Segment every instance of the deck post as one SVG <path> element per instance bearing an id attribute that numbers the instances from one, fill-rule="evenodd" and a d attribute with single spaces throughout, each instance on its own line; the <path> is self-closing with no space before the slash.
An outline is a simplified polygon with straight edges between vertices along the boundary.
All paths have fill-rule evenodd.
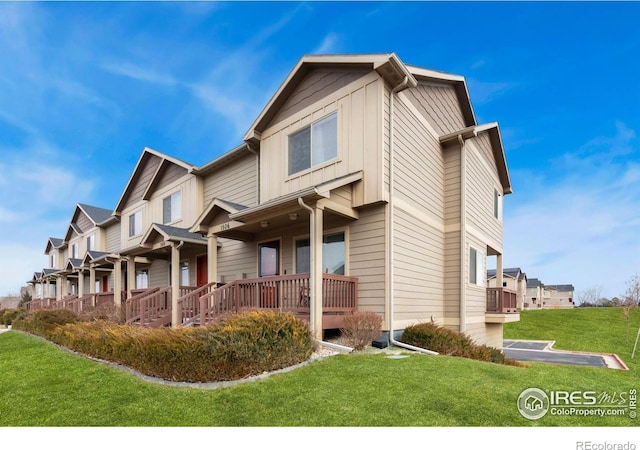
<path id="1" fill-rule="evenodd" d="M 96 282 L 96 272 L 95 267 L 91 264 L 89 271 L 90 275 L 89 284 L 89 293 L 91 294 L 95 294 L 96 292 L 95 286 Z"/>
<path id="2" fill-rule="evenodd" d="M 122 302 L 122 260 L 119 258 L 114 261 L 114 306 L 121 306 Z M 96 298 L 94 295 L 94 302 L 97 303 Z"/>
<path id="3" fill-rule="evenodd" d="M 136 289 L 136 271 L 135 256 L 130 256 L 126 258 L 127 264 L 127 298 L 131 298 L 133 296 L 132 291 Z"/>
<path id="4" fill-rule="evenodd" d="M 323 208 L 315 206 L 314 213 L 311 217 L 314 223 L 310 229 L 314 231 L 310 238 L 310 244 L 313 250 L 311 251 L 312 258 L 310 270 L 310 275 L 313 279 L 312 284 L 311 303 L 312 313 L 309 318 L 312 320 L 312 332 L 315 339 L 322 340 L 323 336 L 323 329 L 322 325 L 323 313 L 323 280 L 322 276 L 323 270 L 322 264 L 323 258 Z"/>
<path id="5" fill-rule="evenodd" d="M 171 323 L 174 328 L 179 325 L 178 308 L 178 303 L 177 301 L 180 296 L 180 248 L 181 244 L 172 243 L 171 248 L 171 295 Z"/>
<path id="6" fill-rule="evenodd" d="M 78 272 L 78 298 L 82 297 L 84 294 L 84 273 L 82 268 Z"/>
<path id="7" fill-rule="evenodd" d="M 209 284 L 217 281 L 217 235 L 208 235 L 207 248 L 208 259 L 207 263 L 207 267 L 208 273 L 207 275 Z"/>

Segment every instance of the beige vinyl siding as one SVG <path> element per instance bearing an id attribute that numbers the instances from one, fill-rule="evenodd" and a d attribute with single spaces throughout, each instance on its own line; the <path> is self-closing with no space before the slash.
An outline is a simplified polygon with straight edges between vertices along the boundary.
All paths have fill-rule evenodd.
<path id="1" fill-rule="evenodd" d="M 204 180 L 204 205 L 208 205 L 212 199 L 217 198 L 248 206 L 253 206 L 257 204 L 257 157 L 254 155 L 247 155 L 212 173 L 206 176 Z"/>
<path id="2" fill-rule="evenodd" d="M 420 82 L 417 87 L 404 91 L 407 96 L 410 100 L 440 135 L 451 133 L 464 128 L 466 126 L 462 112 L 453 86 L 442 84 Z"/>
<path id="3" fill-rule="evenodd" d="M 366 74 L 368 70 L 340 69 L 320 69 L 309 72 L 304 78 L 289 97 L 271 122 L 269 126 L 275 125 L 302 110 L 312 104 L 320 101 L 331 94 L 344 87 Z"/>
<path id="4" fill-rule="evenodd" d="M 165 260 L 161 260 L 157 259 L 152 261 L 152 263 L 148 266 L 143 267 L 139 266 L 136 267 L 136 271 L 141 270 L 148 267 L 149 273 L 149 287 L 159 287 L 161 288 L 169 286 L 169 277 L 170 279 L 169 270 L 169 262 Z"/>
<path id="5" fill-rule="evenodd" d="M 131 188 L 130 192 L 122 208 L 126 209 L 132 205 L 135 204 L 141 200 L 144 193 L 156 172 L 161 161 L 161 158 L 155 155 L 150 154 L 141 169 L 142 170 L 140 176 L 136 179 L 134 184 Z"/>
<path id="6" fill-rule="evenodd" d="M 104 251 L 109 252 L 116 252 L 120 250 L 120 232 L 121 222 L 118 222 L 109 226 L 105 231 L 106 238 L 105 239 L 105 244 Z M 128 231 L 128 218 L 127 216 L 125 225 Z"/>
<path id="7" fill-rule="evenodd" d="M 483 152 L 478 150 L 478 146 L 474 145 L 475 139 L 467 143 L 467 162 L 466 166 L 467 180 L 466 198 L 467 210 L 467 225 L 477 233 L 481 233 L 485 238 L 485 244 L 489 245 L 502 252 L 502 242 L 503 234 L 502 223 L 494 217 L 494 193 L 497 188 L 502 195 L 501 185 L 497 176 L 497 170 L 491 169 L 496 166 L 493 157 L 489 162 L 485 158 Z"/>
<path id="8" fill-rule="evenodd" d="M 291 116 L 264 131 L 261 140 L 261 158 L 260 177 L 261 203 L 294 192 L 352 173 L 364 170 L 362 198 L 365 204 L 382 200 L 382 189 L 380 176 L 382 171 L 381 148 L 382 106 L 381 91 L 381 81 L 377 73 L 372 72 Z M 338 156 L 334 159 L 289 176 L 288 153 L 288 135 L 334 112 L 338 114 Z"/>
<path id="9" fill-rule="evenodd" d="M 180 178 L 187 174 L 188 172 L 185 168 L 174 164 L 168 164 L 167 169 L 163 171 L 163 172 L 159 178 L 158 183 L 156 189 L 161 190 L 164 188 L 169 186 L 174 183 Z"/>
<path id="10" fill-rule="evenodd" d="M 81 210 L 76 221 L 76 223 L 80 229 L 84 232 L 85 232 L 94 227 L 94 224 Z"/>
<path id="11" fill-rule="evenodd" d="M 444 314 L 444 295 L 442 287 L 444 276 L 444 159 L 438 140 L 414 113 L 415 108 L 409 108 L 400 98 L 396 98 L 394 122 L 394 177 L 395 181 L 394 204 L 394 328 L 402 328 L 419 321 L 442 318 Z"/>
<path id="12" fill-rule="evenodd" d="M 455 146 L 444 150 L 443 154 L 444 170 L 444 221 L 445 225 L 444 246 L 444 301 L 445 317 L 448 322 L 459 321 L 460 313 L 460 280 L 461 272 L 460 261 L 461 255 L 460 242 L 461 198 L 461 160 L 459 147 Z"/>
<path id="13" fill-rule="evenodd" d="M 229 282 L 237 279 L 257 277 L 257 248 L 255 242 L 244 242 L 221 238 L 217 238 L 220 245 L 218 249 L 217 259 L 218 271 L 218 281 Z"/>
<path id="14" fill-rule="evenodd" d="M 358 278 L 358 310 L 372 311 L 384 315 L 385 309 L 386 237 L 386 222 L 385 217 L 386 205 L 382 204 L 360 209 L 360 218 L 349 226 L 349 275 Z"/>

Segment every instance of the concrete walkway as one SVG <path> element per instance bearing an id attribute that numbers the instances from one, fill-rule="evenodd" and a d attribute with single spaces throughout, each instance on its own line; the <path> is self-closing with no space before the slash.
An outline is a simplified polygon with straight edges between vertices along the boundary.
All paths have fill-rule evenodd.
<path id="1" fill-rule="evenodd" d="M 503 343 L 503 353 L 509 358 L 520 361 L 533 362 L 542 362 L 607 368 L 629 370 L 618 356 L 614 354 L 591 353 L 583 352 L 559 351 L 552 348 L 556 341 L 505 340 Z"/>

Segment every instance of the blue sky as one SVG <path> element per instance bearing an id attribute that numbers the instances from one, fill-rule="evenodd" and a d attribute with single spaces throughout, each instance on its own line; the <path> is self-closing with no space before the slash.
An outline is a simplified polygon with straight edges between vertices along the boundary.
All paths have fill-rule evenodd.
<path id="1" fill-rule="evenodd" d="M 505 201 L 504 267 L 517 266 L 548 284 L 572 283 L 578 291 L 600 285 L 608 297 L 622 294 L 627 278 L 640 271 L 640 92 L 637 86 L 640 69 L 640 3 L 374 2 L 254 2 L 194 3 L 112 2 L 0 3 L 0 290 L 0 295 L 13 293 L 47 263 L 44 253 L 47 238 L 64 236 L 76 202 L 113 209 L 145 145 L 199 166 L 240 144 L 243 134 L 301 56 L 312 53 L 368 53 L 395 52 L 405 63 L 466 76 L 478 122 L 499 121 L 514 191 Z"/>

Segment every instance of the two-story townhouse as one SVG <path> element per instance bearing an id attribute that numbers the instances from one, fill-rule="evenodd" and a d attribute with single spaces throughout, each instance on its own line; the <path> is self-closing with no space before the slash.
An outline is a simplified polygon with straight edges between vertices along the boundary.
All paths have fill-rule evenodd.
<path id="1" fill-rule="evenodd" d="M 395 54 L 375 55 L 303 56 L 245 135 L 246 146 L 259 155 L 259 196 L 257 205 L 230 204 L 217 200 L 191 229 L 215 238 L 245 242 L 234 254 L 234 273 L 249 277 L 284 277 L 307 274 L 308 284 L 300 284 L 311 304 L 309 321 L 316 337 L 321 339 L 323 328 L 337 327 L 341 322 L 329 292 L 333 275 L 337 283 L 357 283 L 357 309 L 377 312 L 384 317 L 384 328 L 391 337 L 410 324 L 429 319 L 467 333 L 480 342 L 502 347 L 502 323 L 518 319 L 518 314 L 505 314 L 502 295 L 488 299 L 485 284 L 486 257 L 495 256 L 499 267 L 502 263 L 502 197 L 512 191 L 497 123 L 477 125 L 463 77 L 405 65 Z M 276 285 L 271 295 L 279 302 L 290 301 L 291 289 Z M 219 266 L 216 253 L 209 252 L 209 266 Z"/>
<path id="2" fill-rule="evenodd" d="M 503 278 L 502 287 L 513 291 L 516 293 L 517 307 L 520 310 L 524 309 L 524 305 L 527 292 L 527 275 L 518 267 L 514 268 L 505 268 L 503 271 Z M 487 287 L 492 288 L 501 287 L 497 286 L 496 277 L 496 269 L 489 269 L 487 272 Z"/>
<path id="3" fill-rule="evenodd" d="M 545 285 L 545 288 L 549 294 L 544 298 L 543 308 L 560 309 L 567 309 L 576 307 L 573 301 L 574 293 L 574 286 L 570 284 L 561 284 L 557 285 Z"/>

